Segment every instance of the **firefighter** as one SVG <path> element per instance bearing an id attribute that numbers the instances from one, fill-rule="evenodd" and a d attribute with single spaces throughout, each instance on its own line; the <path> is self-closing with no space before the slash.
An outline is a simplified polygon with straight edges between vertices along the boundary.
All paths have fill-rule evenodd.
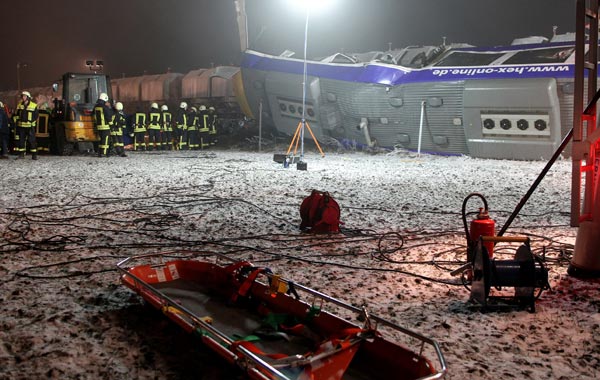
<path id="1" fill-rule="evenodd" d="M 187 149 L 188 128 L 187 121 L 188 117 L 187 112 L 187 108 L 188 106 L 186 102 L 181 102 L 175 120 L 176 128 L 175 133 L 176 131 L 176 141 L 175 145 L 176 149 L 183 150 Z"/>
<path id="2" fill-rule="evenodd" d="M 210 116 L 206 106 L 202 105 L 200 106 L 199 117 L 200 121 L 199 122 L 200 127 L 199 128 L 200 143 L 199 145 L 201 149 L 206 149 L 209 145 L 208 139 L 209 137 L 209 120 Z"/>
<path id="3" fill-rule="evenodd" d="M 16 125 L 18 120 L 18 116 L 16 110 L 17 109 L 13 110 L 11 114 L 9 127 L 10 129 L 9 140 L 9 144 L 12 140 L 12 148 L 18 155 L 18 151 L 17 149 L 19 145 L 19 136 L 16 129 Z M 9 148 L 10 150 L 10 145 Z"/>
<path id="4" fill-rule="evenodd" d="M 157 103 L 152 103 L 151 108 L 147 116 L 147 128 L 149 140 L 149 144 L 148 148 L 150 151 L 154 148 L 158 150 L 162 141 L 160 136 L 161 132 L 161 114 Z"/>
<path id="5" fill-rule="evenodd" d="M 199 147 L 198 124 L 198 118 L 197 111 L 196 107 L 191 107 L 188 117 L 187 124 L 188 122 L 188 146 L 189 150 L 197 150 Z"/>
<path id="6" fill-rule="evenodd" d="M 8 149 L 9 131 L 10 133 L 9 124 L 9 117 L 3 104 L 0 100 L 0 148 L 2 152 L 0 156 L 0 159 L 8 159 Z"/>
<path id="7" fill-rule="evenodd" d="M 49 131 L 51 116 L 51 111 L 49 106 L 47 102 L 42 103 L 38 106 L 39 112 L 38 118 L 35 130 L 37 147 L 38 152 L 50 152 L 50 138 Z"/>
<path id="8" fill-rule="evenodd" d="M 29 147 L 32 154 L 32 160 L 38 160 L 37 149 L 37 144 L 35 136 L 35 132 L 38 116 L 38 111 L 37 104 L 32 101 L 31 94 L 27 91 L 23 91 L 21 94 L 21 101 L 17 106 L 15 113 L 16 127 L 16 133 L 19 137 L 17 150 L 18 154 L 17 158 L 24 158 L 27 148 L 27 142 L 29 142 Z"/>
<path id="9" fill-rule="evenodd" d="M 211 106 L 210 108 L 209 106 L 209 141 L 210 145 L 215 145 L 216 141 L 217 127 L 217 114 L 215 108 Z"/>
<path id="10" fill-rule="evenodd" d="M 164 104 L 161 108 L 161 113 L 162 135 L 162 150 L 173 150 L 173 137 L 172 118 L 172 114 L 168 110 L 168 106 Z"/>
<path id="11" fill-rule="evenodd" d="M 124 150 L 123 137 L 123 131 L 126 125 L 126 119 L 125 115 L 123 111 L 123 105 L 121 102 L 117 102 L 115 105 L 116 112 L 113 114 L 113 118 L 111 124 L 111 136 L 114 149 L 116 153 L 121 157 L 127 157 L 127 156 Z"/>
<path id="12" fill-rule="evenodd" d="M 110 148 L 111 127 L 110 124 L 113 119 L 114 113 L 110 106 L 108 95 L 105 93 L 101 93 L 94 107 L 94 124 L 95 128 L 98 133 L 100 140 L 98 147 L 98 157 L 108 157 Z"/>
<path id="13" fill-rule="evenodd" d="M 146 151 L 147 146 L 145 140 L 147 131 L 146 128 L 146 114 L 142 112 L 138 109 L 134 116 L 134 136 L 133 134 L 134 139 L 134 143 L 133 145 L 134 151 Z"/>

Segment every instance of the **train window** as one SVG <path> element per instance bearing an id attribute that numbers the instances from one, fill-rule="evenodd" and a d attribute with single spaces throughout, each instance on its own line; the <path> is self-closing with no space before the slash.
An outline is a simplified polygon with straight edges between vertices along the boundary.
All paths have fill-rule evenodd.
<path id="1" fill-rule="evenodd" d="M 504 62 L 504 64 L 523 64 L 546 63 L 563 63 L 574 51 L 574 47 L 568 46 L 569 47 L 562 46 L 564 47 L 558 47 L 541 49 L 520 51 L 515 54 Z"/>
<path id="2" fill-rule="evenodd" d="M 434 66 L 479 66 L 488 65 L 506 53 L 502 52 L 498 53 L 466 52 L 454 52 L 444 58 Z"/>

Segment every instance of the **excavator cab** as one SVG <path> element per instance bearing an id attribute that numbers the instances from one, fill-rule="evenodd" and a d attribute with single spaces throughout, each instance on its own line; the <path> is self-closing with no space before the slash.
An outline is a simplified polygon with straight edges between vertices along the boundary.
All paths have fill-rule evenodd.
<path id="1" fill-rule="evenodd" d="M 88 74 L 66 73 L 62 79 L 62 99 L 54 98 L 55 105 L 52 115 L 51 138 L 51 152 L 60 155 L 71 155 L 76 149 L 80 152 L 93 152 L 99 140 L 97 133 L 94 128 L 93 117 L 93 108 L 100 94 L 104 92 L 111 98 L 111 88 L 109 79 L 106 75 L 93 73 Z M 52 89 L 58 92 L 59 84 L 54 84 Z"/>

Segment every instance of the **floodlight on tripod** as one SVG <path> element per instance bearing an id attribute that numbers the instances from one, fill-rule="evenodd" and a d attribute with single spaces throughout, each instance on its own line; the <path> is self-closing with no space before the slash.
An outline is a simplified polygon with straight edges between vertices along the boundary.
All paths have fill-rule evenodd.
<path id="1" fill-rule="evenodd" d="M 296 0 L 296 3 L 300 2 L 304 6 L 305 14 L 304 47 L 303 72 L 302 91 L 302 110 L 301 119 L 297 127 L 286 154 L 286 163 L 296 163 L 298 170 L 307 170 L 307 165 L 304 159 L 304 139 L 305 131 L 308 130 L 312 137 L 322 156 L 324 157 L 324 153 L 311 129 L 309 124 L 306 120 L 306 104 L 307 82 L 308 78 L 307 69 L 307 57 L 308 35 L 308 31 L 310 11 L 311 6 L 319 4 L 322 5 L 325 1 L 305 0 L 300 1 Z M 300 142 L 300 153 L 299 160 L 296 162 L 296 156 L 298 145 Z M 290 155 L 292 148 L 294 145 L 294 152 Z"/>

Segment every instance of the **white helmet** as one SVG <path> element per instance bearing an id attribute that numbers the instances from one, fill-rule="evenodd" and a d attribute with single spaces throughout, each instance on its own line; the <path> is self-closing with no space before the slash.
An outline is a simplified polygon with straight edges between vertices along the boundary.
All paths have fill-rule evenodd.
<path id="1" fill-rule="evenodd" d="M 115 105 L 116 110 L 118 111 L 122 111 L 123 109 L 123 104 L 121 102 L 117 102 Z"/>
<path id="2" fill-rule="evenodd" d="M 200 111 L 202 111 L 206 110 L 206 106 L 202 105 L 200 107 Z"/>
<path id="3" fill-rule="evenodd" d="M 158 104 L 155 102 L 151 104 L 151 108 L 156 109 L 158 109 Z"/>
<path id="4" fill-rule="evenodd" d="M 166 105 L 162 105 L 161 107 L 161 111 L 168 111 L 168 106 Z"/>
<path id="5" fill-rule="evenodd" d="M 3 108 L 4 106 L 4 105 L 0 100 L 0 108 Z"/>
<path id="6" fill-rule="evenodd" d="M 23 95 L 24 95 L 28 97 L 29 98 L 31 98 L 32 97 L 30 92 L 28 91 L 24 91 L 20 94 Z"/>
<path id="7" fill-rule="evenodd" d="M 107 94 L 106 93 L 102 93 L 99 95 L 99 99 L 105 102 L 107 102 L 109 99 Z"/>
<path id="8" fill-rule="evenodd" d="M 215 109 L 212 105 L 210 108 L 209 106 L 209 110 L 214 111 L 215 111 Z"/>
<path id="9" fill-rule="evenodd" d="M 181 102 L 179 107 L 183 109 L 187 109 L 188 106 L 186 102 Z"/>
<path id="10" fill-rule="evenodd" d="M 193 106 L 192 105 L 191 109 L 193 112 L 197 112 L 197 108 Z"/>

